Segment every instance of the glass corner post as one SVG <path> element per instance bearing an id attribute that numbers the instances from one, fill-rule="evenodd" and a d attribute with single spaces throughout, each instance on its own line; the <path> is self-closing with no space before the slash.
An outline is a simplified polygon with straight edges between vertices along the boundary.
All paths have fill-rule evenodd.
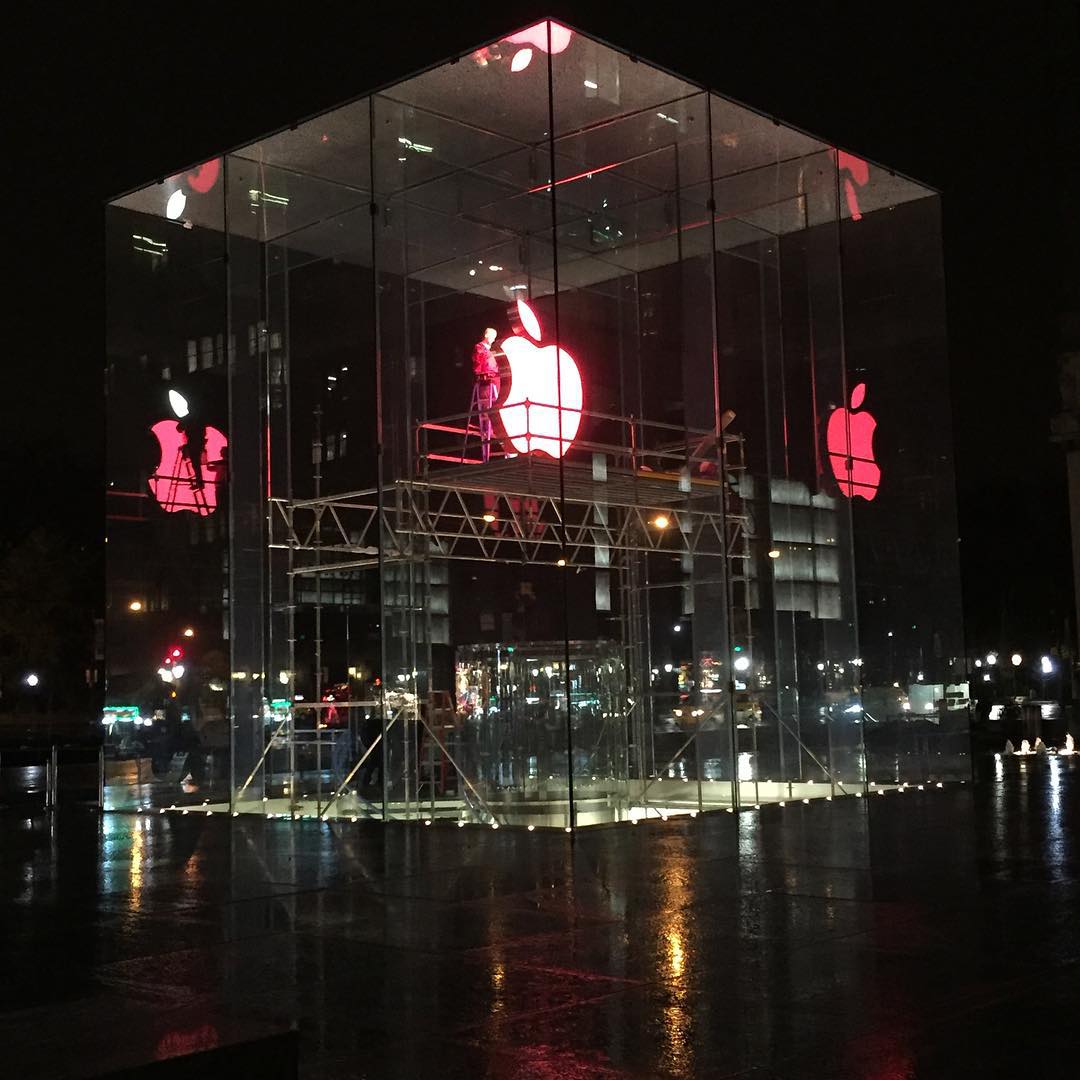
<path id="1" fill-rule="evenodd" d="M 268 705 L 266 672 L 267 612 L 267 461 L 268 433 L 266 363 L 269 345 L 264 313 L 264 246 L 257 217 L 246 212 L 249 186 L 240 174 L 246 166 L 230 155 L 225 160 L 227 282 L 229 439 L 228 562 L 229 714 L 231 733 L 231 804 L 234 811 L 261 809 L 264 792 L 263 761 L 265 747 L 264 730 Z"/>

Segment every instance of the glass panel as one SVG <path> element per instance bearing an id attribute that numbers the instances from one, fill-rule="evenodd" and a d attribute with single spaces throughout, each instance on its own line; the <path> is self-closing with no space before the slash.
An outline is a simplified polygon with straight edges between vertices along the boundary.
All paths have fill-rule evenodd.
<path id="1" fill-rule="evenodd" d="M 966 778 L 971 774 L 968 739 L 970 691 L 964 673 L 945 321 L 939 199 L 930 191 L 849 154 L 839 154 L 839 173 L 845 325 L 848 369 L 850 448 L 868 775 L 875 784 Z"/>
<path id="2" fill-rule="evenodd" d="M 199 804 L 227 798 L 229 767 L 227 709 L 228 672 L 224 573 L 229 495 L 227 463 L 230 437 L 225 366 L 214 344 L 226 332 L 224 214 L 222 162 L 218 158 L 113 202 L 107 209 L 107 584 L 106 805 L 110 808 Z"/>
<path id="3" fill-rule="evenodd" d="M 553 58 L 555 114 L 554 194 L 557 208 L 558 304 L 551 318 L 559 345 L 575 359 L 584 388 L 584 412 L 560 464 L 568 525 L 581 539 L 573 549 L 574 574 L 568 578 L 572 640 L 591 642 L 622 662 L 610 666 L 619 683 L 599 708 L 583 687 L 572 718 L 578 822 L 626 820 L 730 804 L 730 715 L 726 684 L 728 568 L 724 552 L 730 537 L 717 463 L 716 374 L 714 342 L 707 97 L 696 87 L 581 36 Z"/>
<path id="4" fill-rule="evenodd" d="M 373 771 L 382 758 L 374 734 L 380 733 L 376 520 L 374 311 L 371 251 L 369 101 L 365 99 L 241 150 L 229 160 L 233 320 L 258 368 L 265 432 L 249 430 L 265 461 L 265 475 L 238 525 L 254 533 L 257 517 L 264 532 L 261 644 L 267 663 L 260 724 L 235 779 L 236 808 L 297 816 L 382 816 L 382 787 Z"/>
<path id="5" fill-rule="evenodd" d="M 790 696 L 781 700 L 781 731 L 786 740 L 784 781 L 800 781 L 816 790 L 798 789 L 803 797 L 860 792 L 863 782 L 861 707 L 858 694 L 859 672 L 849 500 L 839 485 L 827 447 L 846 398 L 842 304 L 839 269 L 835 153 L 818 148 L 793 167 L 781 166 L 780 174 L 792 206 L 782 205 L 779 277 L 782 312 L 781 393 L 783 469 L 769 496 L 773 513 L 774 573 L 779 637 L 786 665 L 778 682 Z"/>
<path id="6" fill-rule="evenodd" d="M 523 417 L 533 405 L 510 400 L 523 392 L 514 359 L 529 345 L 515 302 L 534 301 L 538 319 L 549 323 L 552 309 L 539 299 L 552 292 L 551 197 L 544 184 L 548 168 L 547 54 L 539 48 L 528 66 L 512 68 L 513 42 L 506 42 L 398 85 L 375 99 L 373 124 L 377 211 L 375 221 L 383 457 L 382 622 L 388 725 L 387 815 L 568 827 L 565 711 L 567 663 L 578 663 L 567 646 L 557 468 L 550 457 L 525 445 Z M 580 661 L 599 684 L 604 660 L 587 641 Z"/>
<path id="7" fill-rule="evenodd" d="M 835 154 L 823 144 L 714 96 L 711 100 L 716 206 L 717 329 L 721 402 L 730 438 L 739 440 L 744 467 L 727 493 L 729 516 L 741 525 L 738 554 L 745 560 L 731 575 L 731 666 L 738 801 L 743 804 L 825 796 L 859 788 L 862 767 L 853 569 L 848 507 L 829 468 L 826 450 L 828 419 L 843 395 L 844 373 L 837 230 Z"/>

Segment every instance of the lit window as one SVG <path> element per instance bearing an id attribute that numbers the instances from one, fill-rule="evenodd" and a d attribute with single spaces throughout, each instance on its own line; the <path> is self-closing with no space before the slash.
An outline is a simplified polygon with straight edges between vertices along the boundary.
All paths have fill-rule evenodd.
<path id="1" fill-rule="evenodd" d="M 193 339 L 187 341 L 187 371 L 190 373 L 196 371 L 198 366 L 197 349 L 197 342 Z"/>
<path id="2" fill-rule="evenodd" d="M 203 369 L 207 369 L 213 366 L 214 356 L 214 349 L 213 338 L 209 336 L 204 336 L 200 338 L 200 365 Z"/>

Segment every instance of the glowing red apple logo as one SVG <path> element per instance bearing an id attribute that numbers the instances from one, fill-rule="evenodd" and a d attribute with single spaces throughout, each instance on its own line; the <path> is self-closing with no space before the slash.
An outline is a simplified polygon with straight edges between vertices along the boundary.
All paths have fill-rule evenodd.
<path id="1" fill-rule="evenodd" d="M 541 327 L 537 316 L 523 300 L 517 300 L 518 318 L 528 337 L 515 335 L 505 339 L 501 346 L 510 367 L 511 386 L 498 413 L 506 436 L 519 453 L 541 452 L 553 457 L 562 457 L 570 447 L 579 430 L 583 400 L 582 382 L 576 361 L 570 354 L 555 345 L 539 346 L 533 343 L 541 340 Z"/>
<path id="2" fill-rule="evenodd" d="M 873 439 L 877 421 L 868 411 L 856 411 L 863 403 L 866 392 L 866 383 L 860 383 L 853 389 L 850 399 L 850 408 L 835 408 L 829 419 L 826 434 L 827 449 L 833 472 L 842 493 L 851 499 L 857 495 L 869 501 L 876 497 L 882 473 L 874 458 Z"/>
<path id="3" fill-rule="evenodd" d="M 504 39 L 511 43 L 524 46 L 515 52 L 511 60 L 511 72 L 517 72 L 525 69 L 531 63 L 534 48 L 548 53 L 549 48 L 548 21 L 542 21 Z M 568 47 L 573 35 L 572 31 L 554 22 L 550 22 L 550 51 L 552 55 L 561 53 Z"/>
<path id="4" fill-rule="evenodd" d="M 149 429 L 159 442 L 160 462 L 148 482 L 152 494 L 166 512 L 188 511 L 208 517 L 217 509 L 218 487 L 224 466 L 224 452 L 228 443 L 226 436 L 218 429 L 206 425 L 204 434 L 190 419 L 187 400 L 176 390 L 169 390 L 169 399 L 177 420 L 162 419 Z M 196 470 L 194 449 L 187 449 L 192 440 L 203 443 Z"/>

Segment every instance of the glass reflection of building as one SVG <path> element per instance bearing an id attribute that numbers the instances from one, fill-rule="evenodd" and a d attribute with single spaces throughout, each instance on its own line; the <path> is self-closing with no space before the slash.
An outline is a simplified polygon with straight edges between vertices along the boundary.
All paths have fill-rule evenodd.
<path id="1" fill-rule="evenodd" d="M 557 24 L 543 23 L 117 200 L 109 206 L 109 738 L 157 745 L 156 784 L 169 805 L 199 800 L 238 812 L 569 827 L 966 777 L 968 769 L 942 281 L 939 200 L 935 192 Z M 178 676 L 168 651 L 190 625 Z"/>

